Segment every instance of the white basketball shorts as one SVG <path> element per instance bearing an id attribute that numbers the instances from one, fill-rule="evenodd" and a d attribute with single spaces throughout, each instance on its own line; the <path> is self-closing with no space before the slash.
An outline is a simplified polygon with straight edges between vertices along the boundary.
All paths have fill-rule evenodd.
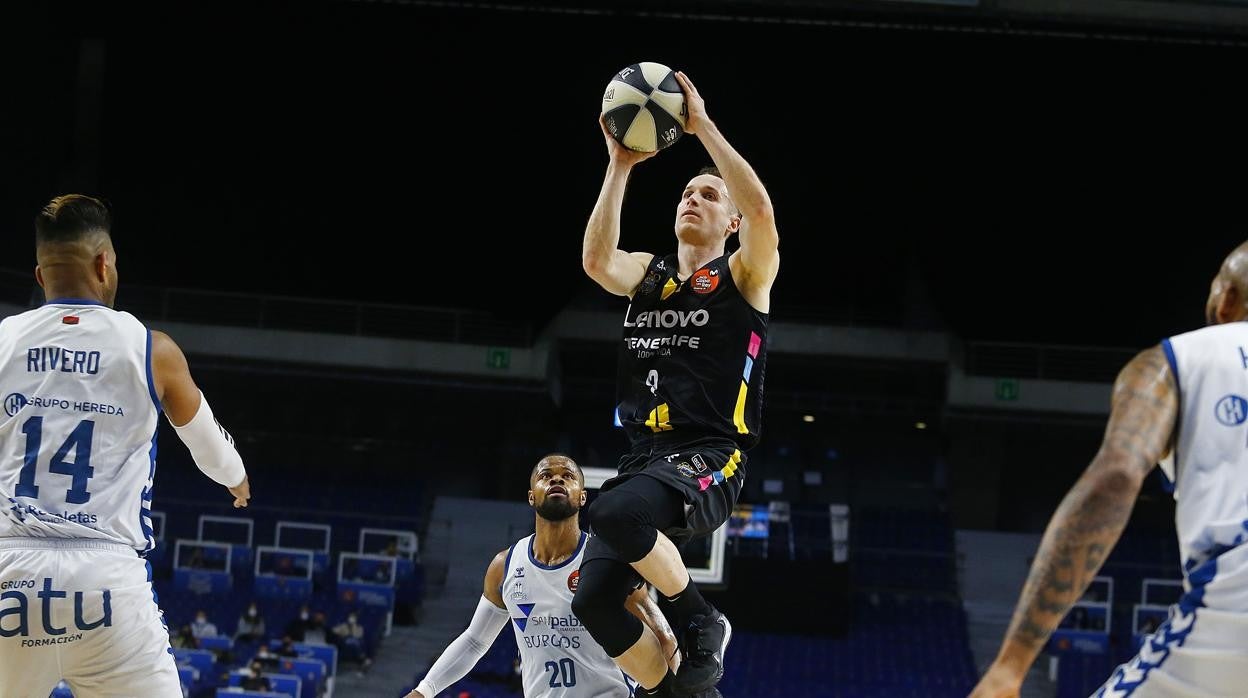
<path id="1" fill-rule="evenodd" d="M 1093 695 L 1097 698 L 1242 698 L 1248 695 L 1248 610 L 1248 560 L 1248 544 L 1233 549 L 1189 572 L 1184 597 L 1170 609 L 1170 616 L 1155 633 L 1146 637 L 1138 655 L 1117 669 L 1104 686 Z"/>
<path id="2" fill-rule="evenodd" d="M 155 598 L 148 564 L 125 544 L 79 539 L 0 538 L 0 698 L 46 698 L 63 677 L 77 698 L 181 698 L 182 691 L 165 624 Z"/>

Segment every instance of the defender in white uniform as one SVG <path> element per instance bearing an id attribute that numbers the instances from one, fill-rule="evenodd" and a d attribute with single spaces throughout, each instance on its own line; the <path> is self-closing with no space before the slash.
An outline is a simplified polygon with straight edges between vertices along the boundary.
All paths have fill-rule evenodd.
<path id="1" fill-rule="evenodd" d="M 511 623 L 520 652 L 524 693 L 527 698 L 630 698 L 638 687 L 593 640 L 570 608 L 578 581 L 580 565 L 588 535 L 579 529 L 579 512 L 586 499 L 583 475 L 574 460 L 554 453 L 542 459 L 532 471 L 528 498 L 536 513 L 536 533 L 518 541 L 493 559 L 485 576 L 483 594 L 469 628 L 449 645 L 408 698 L 432 698 L 465 676 L 485 654 L 505 624 Z M 629 598 L 629 609 L 647 625 L 650 635 L 668 658 L 676 656 L 676 642 L 663 616 L 644 590 L 638 590 Z"/>
<path id="2" fill-rule="evenodd" d="M 1210 327 L 1176 336 L 1140 354 L 1123 369 L 1114 387 L 1112 409 L 1102 449 L 1064 501 L 1048 527 L 1000 654 L 973 694 L 974 698 L 1018 695 L 1023 676 L 1053 630 L 1083 592 L 1125 527 L 1135 498 L 1146 475 L 1158 463 L 1175 488 L 1177 529 L 1186 591 L 1164 624 L 1145 640 L 1138 655 L 1116 670 L 1095 696 L 1109 698 L 1224 698 L 1248 696 L 1248 323 L 1248 246 L 1246 242 L 1229 255 L 1213 281 L 1206 311 Z"/>
<path id="3" fill-rule="evenodd" d="M 190 376 L 183 354 L 168 336 L 150 331 L 130 314 L 111 310 L 117 287 L 116 256 L 111 243 L 109 213 L 100 201 L 70 194 L 53 200 L 36 219 L 36 277 L 50 300 L 41 307 L 0 320 L 0 546 L 0 698 L 46 696 L 63 677 L 77 696 L 144 696 L 180 698 L 181 689 L 164 622 L 152 591 L 150 566 L 140 557 L 154 546 L 151 515 L 158 418 L 163 408 L 205 473 L 231 490 L 237 506 L 245 506 L 250 495 L 242 462 Z"/>

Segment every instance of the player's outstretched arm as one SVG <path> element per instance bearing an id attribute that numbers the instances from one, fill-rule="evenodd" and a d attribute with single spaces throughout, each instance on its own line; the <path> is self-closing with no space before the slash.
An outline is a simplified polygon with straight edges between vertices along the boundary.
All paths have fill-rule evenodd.
<path id="1" fill-rule="evenodd" d="M 1111 413 L 1101 447 L 1087 469 L 1065 497 L 1048 525 L 998 656 L 976 688 L 972 698 L 1018 697 L 1024 676 L 1054 630 L 1084 592 L 1121 535 L 1146 476 L 1168 452 L 1179 407 L 1173 376 L 1160 346 L 1139 353 L 1120 373 L 1113 388 Z"/>
<path id="2" fill-rule="evenodd" d="M 685 132 L 696 134 L 707 151 L 724 181 L 730 197 L 742 213 L 742 224 L 739 231 L 740 249 L 734 256 L 738 258 L 738 265 L 734 266 L 733 273 L 739 285 L 743 286 L 752 305 L 766 311 L 766 296 L 778 272 L 779 262 L 778 246 L 779 239 L 771 200 L 759 177 L 741 154 L 733 148 L 708 115 L 704 100 L 686 74 L 678 71 L 676 76 L 685 95 L 687 114 Z"/>
<path id="3" fill-rule="evenodd" d="M 507 622 L 508 614 L 501 596 L 501 590 L 508 551 L 504 550 L 497 554 L 488 567 L 484 580 L 482 598 L 467 629 L 449 645 L 429 670 L 424 678 L 406 698 L 432 698 L 464 677 L 483 657 Z"/>
<path id="4" fill-rule="evenodd" d="M 646 253 L 629 253 L 619 249 L 621 208 L 627 181 L 633 166 L 655 154 L 632 151 L 621 144 L 608 132 L 604 119 L 600 116 L 599 123 L 607 144 L 610 160 L 600 194 L 587 224 L 583 244 L 583 267 L 588 276 L 610 293 L 629 297 L 642 281 L 653 255 Z"/>
<path id="5" fill-rule="evenodd" d="M 234 498 L 234 507 L 246 507 L 250 498 L 249 483 L 243 463 L 228 432 L 217 422 L 206 400 L 192 378 L 186 358 L 176 343 L 165 332 L 151 331 L 151 356 L 153 387 L 166 415 L 178 435 L 187 446 L 196 464 L 209 478 L 226 487 Z"/>
<path id="6" fill-rule="evenodd" d="M 677 641 L 666 619 L 647 591 L 648 587 L 644 586 L 631 594 L 626 601 L 626 609 L 644 623 L 655 635 L 659 641 L 663 653 L 673 674 L 677 672 L 681 658 L 679 654 Z"/>

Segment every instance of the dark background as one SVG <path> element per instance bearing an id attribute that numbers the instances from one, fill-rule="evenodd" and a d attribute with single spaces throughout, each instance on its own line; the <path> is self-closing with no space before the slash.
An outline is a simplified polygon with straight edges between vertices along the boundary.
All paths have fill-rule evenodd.
<path id="1" fill-rule="evenodd" d="M 33 268 L 32 217 L 48 197 L 71 190 L 98 194 L 112 202 L 123 284 L 157 285 L 485 309 L 542 324 L 576 295 L 602 302 L 579 269 L 580 241 L 607 159 L 595 120 L 601 95 L 614 70 L 649 59 L 687 71 L 705 96 L 710 114 L 770 187 L 782 240 L 782 270 L 773 295 L 776 318 L 850 314 L 855 322 L 950 328 L 961 337 L 1135 347 L 1201 324 L 1208 283 L 1225 253 L 1243 240 L 1243 47 L 1171 40 L 1148 34 L 1108 37 L 969 30 L 947 22 L 940 30 L 646 17 L 627 12 L 586 14 L 323 2 L 85 8 L 54 4 L 33 18 L 5 22 L 0 148 L 0 267 Z M 693 137 L 639 167 L 626 202 L 622 247 L 659 252 L 673 250 L 672 213 L 681 186 L 709 159 Z"/>

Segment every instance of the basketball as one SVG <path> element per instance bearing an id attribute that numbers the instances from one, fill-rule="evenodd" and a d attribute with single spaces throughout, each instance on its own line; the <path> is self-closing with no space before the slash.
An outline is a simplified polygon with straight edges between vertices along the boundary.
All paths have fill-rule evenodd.
<path id="1" fill-rule="evenodd" d="M 602 112 L 608 129 L 617 140 L 630 149 L 643 152 L 652 152 L 671 146 L 683 135 L 687 111 L 683 92 L 673 70 L 662 64 L 651 62 L 641 62 L 629 66 L 616 73 L 607 86 L 602 101 Z"/>

